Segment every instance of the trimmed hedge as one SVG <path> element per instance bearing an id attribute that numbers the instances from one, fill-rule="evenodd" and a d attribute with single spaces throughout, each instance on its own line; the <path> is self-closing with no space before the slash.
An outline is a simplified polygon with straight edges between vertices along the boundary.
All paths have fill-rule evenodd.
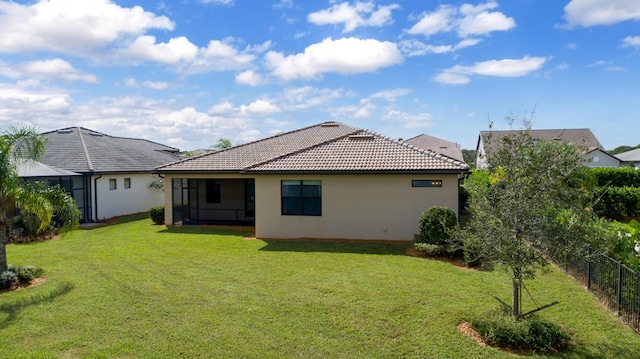
<path id="1" fill-rule="evenodd" d="M 594 211 L 600 216 L 611 218 L 634 217 L 640 216 L 640 188 L 636 187 L 597 187 L 593 192 L 596 201 L 594 205 Z"/>
<path id="2" fill-rule="evenodd" d="M 590 168 L 596 177 L 598 186 L 617 187 L 633 187 L 640 188 L 640 171 L 632 167 L 604 168 Z"/>
<path id="3" fill-rule="evenodd" d="M 456 213 L 451 209 L 444 206 L 434 206 L 423 212 L 419 222 L 420 233 L 414 239 L 416 243 L 425 243 L 437 245 L 447 245 L 450 237 L 450 231 L 456 227 L 458 223 Z"/>

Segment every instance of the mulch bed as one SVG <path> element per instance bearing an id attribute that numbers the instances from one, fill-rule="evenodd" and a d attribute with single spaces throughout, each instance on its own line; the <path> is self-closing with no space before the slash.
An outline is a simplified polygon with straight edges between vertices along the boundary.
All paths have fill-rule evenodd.
<path id="1" fill-rule="evenodd" d="M 29 287 L 34 287 L 40 285 L 46 281 L 46 278 L 40 277 L 41 278 L 36 278 L 26 283 L 22 282 L 18 282 L 13 285 L 9 288 L 0 290 L 0 294 L 13 291 L 18 290 Z"/>

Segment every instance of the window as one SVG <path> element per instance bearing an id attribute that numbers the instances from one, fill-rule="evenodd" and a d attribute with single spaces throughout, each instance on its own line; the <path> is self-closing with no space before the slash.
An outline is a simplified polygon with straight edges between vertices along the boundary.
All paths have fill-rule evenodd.
<path id="1" fill-rule="evenodd" d="M 109 189 L 112 190 L 116 190 L 117 188 L 117 180 L 115 179 L 109 179 Z"/>
<path id="2" fill-rule="evenodd" d="M 412 187 L 442 187 L 442 180 L 412 180 Z"/>
<path id="3" fill-rule="evenodd" d="M 206 203 L 221 203 L 221 195 L 220 180 L 212 179 L 206 179 Z"/>
<path id="4" fill-rule="evenodd" d="M 131 188 L 131 178 L 124 178 L 124 188 L 127 189 Z"/>
<path id="5" fill-rule="evenodd" d="M 282 210 L 282 215 L 321 216 L 321 191 L 322 183 L 318 180 L 283 180 L 281 184 Z"/>

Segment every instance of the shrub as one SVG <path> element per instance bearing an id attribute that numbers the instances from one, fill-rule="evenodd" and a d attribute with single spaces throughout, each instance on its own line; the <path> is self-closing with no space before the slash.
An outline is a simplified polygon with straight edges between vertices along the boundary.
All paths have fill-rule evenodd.
<path id="1" fill-rule="evenodd" d="M 593 193 L 596 200 L 594 207 L 594 211 L 600 216 L 611 218 L 616 218 L 640 216 L 640 188 L 634 187 L 597 187 Z"/>
<path id="2" fill-rule="evenodd" d="M 19 281 L 24 282 L 29 282 L 37 277 L 41 274 L 41 270 L 38 268 L 34 266 L 21 266 L 16 269 L 15 273 L 17 276 Z"/>
<path id="3" fill-rule="evenodd" d="M 164 206 L 157 206 L 151 208 L 149 214 L 150 212 L 150 217 L 155 224 L 163 224 L 164 222 Z"/>
<path id="4" fill-rule="evenodd" d="M 617 187 L 640 187 L 640 171 L 639 171 L 632 167 L 608 168 L 605 167 L 601 168 L 592 168 L 591 171 L 596 175 L 598 186 Z"/>
<path id="5" fill-rule="evenodd" d="M 450 233 L 457 225 L 457 218 L 455 212 L 450 208 L 442 206 L 436 206 L 430 208 L 423 213 L 420 219 L 419 224 L 420 234 L 414 238 L 416 243 L 426 243 L 436 245 L 447 245 L 450 238 Z"/>
<path id="6" fill-rule="evenodd" d="M 534 315 L 528 316 L 519 320 L 513 320 L 502 307 L 500 310 L 490 313 L 486 317 L 480 318 L 476 318 L 471 321 L 471 326 L 477 331 L 484 341 L 490 345 L 510 349 L 545 353 L 562 351 L 568 348 L 570 344 L 570 335 L 558 325 L 544 320 Z"/>
<path id="7" fill-rule="evenodd" d="M 8 270 L 4 271 L 0 274 L 0 289 L 5 289 L 11 287 L 11 285 L 15 283 L 19 280 L 18 277 L 15 272 Z"/>
<path id="8" fill-rule="evenodd" d="M 431 256 L 439 256 L 449 254 L 449 250 L 448 246 L 444 245 L 437 245 L 425 243 L 415 243 L 415 249 L 421 252 L 423 252 Z"/>

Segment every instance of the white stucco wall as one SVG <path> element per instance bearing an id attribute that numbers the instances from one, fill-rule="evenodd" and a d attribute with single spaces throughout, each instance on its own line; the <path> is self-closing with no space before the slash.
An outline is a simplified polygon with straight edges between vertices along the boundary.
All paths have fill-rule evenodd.
<path id="1" fill-rule="evenodd" d="M 394 240 L 413 240 L 414 234 L 418 233 L 419 219 L 424 211 L 433 206 L 448 206 L 458 214 L 458 177 L 454 174 L 445 175 L 268 175 L 256 176 L 256 238 L 316 238 L 339 239 Z M 281 180 L 322 180 L 322 216 L 282 216 L 281 211 Z M 436 180 L 443 180 L 443 187 L 412 187 L 412 180 Z"/>
<path id="2" fill-rule="evenodd" d="M 165 204 L 164 193 L 148 186 L 158 178 L 148 174 L 116 174 L 112 175 L 104 174 L 101 176 L 92 176 L 92 186 L 95 184 L 91 198 L 92 203 L 96 200 L 95 195 L 97 192 L 97 207 L 93 206 L 94 210 L 93 215 L 95 220 L 101 220 L 112 217 L 143 212 L 149 211 L 151 207 Z M 115 179 L 118 187 L 114 190 L 109 190 L 109 179 Z M 124 186 L 124 178 L 131 178 L 131 187 L 127 189 Z"/>

